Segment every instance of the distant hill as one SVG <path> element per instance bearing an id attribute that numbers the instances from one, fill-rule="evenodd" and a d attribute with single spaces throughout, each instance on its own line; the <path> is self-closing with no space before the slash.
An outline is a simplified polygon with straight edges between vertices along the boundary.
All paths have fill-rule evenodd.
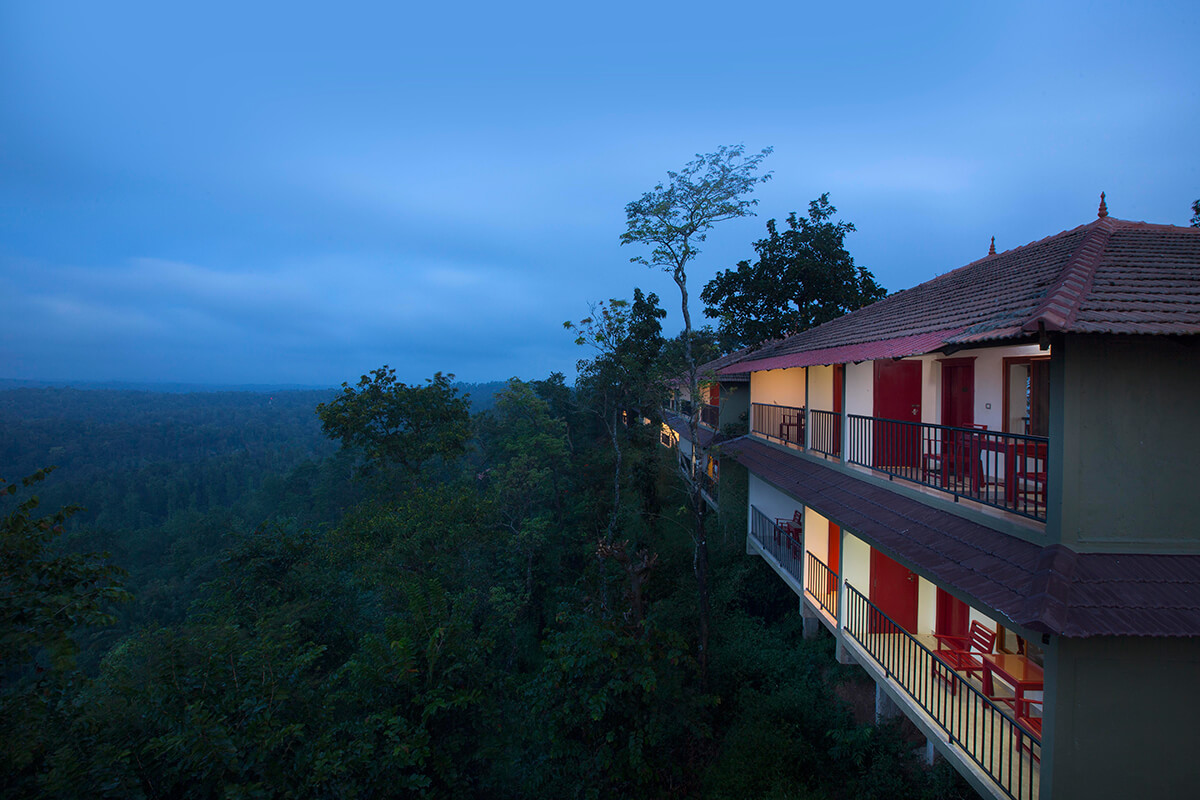
<path id="1" fill-rule="evenodd" d="M 23 389 L 69 389 L 82 391 L 155 393 L 162 394 L 194 394 L 245 393 L 270 395 L 290 392 L 301 393 L 319 393 L 319 398 L 313 402 L 324 402 L 335 395 L 340 386 L 303 385 L 299 384 L 212 384 L 169 382 L 92 381 L 52 381 L 0 378 L 0 392 Z M 461 392 L 470 395 L 473 414 L 491 409 L 494 405 L 494 396 L 508 384 L 506 380 L 476 383 L 456 382 L 452 385 Z"/>

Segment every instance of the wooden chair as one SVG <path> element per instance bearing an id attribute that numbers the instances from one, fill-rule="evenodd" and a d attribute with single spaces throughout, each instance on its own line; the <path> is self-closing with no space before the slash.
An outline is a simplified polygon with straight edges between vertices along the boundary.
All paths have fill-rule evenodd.
<path id="1" fill-rule="evenodd" d="M 955 477 L 970 475 L 972 480 L 973 488 L 977 488 L 979 464 L 979 439 L 977 435 L 955 430 L 948 430 L 934 436 L 925 435 L 926 445 L 923 449 L 927 451 L 922 454 L 922 482 L 929 484 L 929 474 L 938 474 L 940 485 L 945 486 L 951 473 L 955 473 Z M 973 430 L 986 431 L 988 427 L 982 423 L 963 426 Z"/>
<path id="2" fill-rule="evenodd" d="M 1044 507 L 1046 502 L 1047 473 L 1046 468 L 1046 445 L 1040 444 L 1018 444 L 1014 454 L 1015 459 L 1013 472 L 1014 488 L 1013 486 L 1014 498 L 1020 498 L 1019 506 L 1022 510 L 1032 504 L 1035 511 L 1040 507 Z"/>
<path id="3" fill-rule="evenodd" d="M 1032 716 L 1033 705 L 1036 704 L 1040 706 L 1042 701 L 1022 698 L 1014 698 L 1012 703 L 1016 722 L 1020 731 L 1028 734 L 1040 743 L 1042 736 L 1042 716 Z M 1020 740 L 1019 745 L 1020 749 L 1029 751 L 1032 758 L 1036 761 L 1040 761 L 1040 757 L 1033 749 L 1033 743 L 1029 738 L 1018 733 Z"/>
<path id="4" fill-rule="evenodd" d="M 933 634 L 938 644 L 936 656 L 953 669 L 969 676 L 973 673 L 982 673 L 984 666 L 981 655 L 994 653 L 996 630 L 990 630 L 976 619 L 971 625 L 968 636 L 956 636 L 944 634 Z"/>

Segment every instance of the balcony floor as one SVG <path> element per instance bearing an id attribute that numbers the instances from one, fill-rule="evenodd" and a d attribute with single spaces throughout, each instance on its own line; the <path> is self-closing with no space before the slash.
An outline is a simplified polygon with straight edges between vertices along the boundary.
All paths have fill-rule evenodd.
<path id="1" fill-rule="evenodd" d="M 975 693 L 963 688 L 951 694 L 945 681 L 923 674 L 888 676 L 884 666 L 847 634 L 845 640 L 861 663 L 880 680 L 886 681 L 901 700 L 910 718 L 917 716 L 927 730 L 932 730 L 943 744 L 948 743 L 957 760 L 969 769 L 992 795 L 999 798 L 1011 796 L 1025 800 L 1036 800 L 1039 796 L 1040 760 L 1032 757 L 1032 752 L 1041 753 L 1040 745 L 1032 745 L 1028 737 L 1020 735 L 1011 715 L 997 713 Z M 867 634 L 867 642 L 870 652 L 896 652 L 903 642 L 897 634 Z M 937 645 L 930 635 L 918 635 L 917 639 L 932 651 Z M 977 677 L 968 679 L 977 690 L 982 687 Z M 956 735 L 947 734 L 945 727 L 956 731 Z M 1010 795 L 1001 786 L 1005 784 L 1009 786 Z"/>

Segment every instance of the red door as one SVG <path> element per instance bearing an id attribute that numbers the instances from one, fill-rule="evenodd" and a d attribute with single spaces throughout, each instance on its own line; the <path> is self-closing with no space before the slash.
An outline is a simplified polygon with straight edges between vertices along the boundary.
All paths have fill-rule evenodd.
<path id="1" fill-rule="evenodd" d="M 962 358 L 942 361 L 942 425 L 968 429 L 974 425 L 974 358 Z M 972 454 L 978 450 L 972 446 L 973 435 L 960 432 L 941 432 L 941 452 L 945 460 L 943 478 L 950 473 L 961 479 L 968 475 Z"/>
<path id="2" fill-rule="evenodd" d="M 937 598 L 935 632 L 941 634 L 955 636 L 967 636 L 969 628 L 970 610 L 968 604 L 956 598 L 952 595 L 939 587 L 937 591 Z"/>
<path id="3" fill-rule="evenodd" d="M 974 359 L 962 359 L 946 360 L 942 362 L 942 425 L 956 427 L 969 427 L 974 424 Z"/>
<path id="4" fill-rule="evenodd" d="M 826 591 L 832 593 L 837 589 L 839 577 L 841 572 L 840 561 L 840 526 L 830 521 L 828 528 L 828 548 L 827 565 L 832 573 L 828 578 Z"/>
<path id="5" fill-rule="evenodd" d="M 870 565 L 871 574 L 870 587 L 870 601 L 906 631 L 915 634 L 917 626 L 918 579 L 915 573 L 872 547 Z M 888 632 L 891 626 L 873 615 L 868 628 L 869 632 Z"/>
<path id="6" fill-rule="evenodd" d="M 921 385 L 922 363 L 917 361 L 876 360 L 874 364 L 874 417 L 892 422 L 874 422 L 873 465 L 881 468 L 918 467 L 920 458 L 920 427 L 917 423 L 921 422 Z"/>

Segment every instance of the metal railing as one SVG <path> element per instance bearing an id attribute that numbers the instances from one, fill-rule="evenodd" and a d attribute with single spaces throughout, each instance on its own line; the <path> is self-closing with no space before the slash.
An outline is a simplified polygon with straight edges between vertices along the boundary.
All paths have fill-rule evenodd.
<path id="1" fill-rule="evenodd" d="M 757 508 L 751 505 L 751 533 L 762 549 L 772 555 L 783 568 L 799 585 L 803 585 L 802 562 L 803 546 L 802 535 L 798 537 L 784 530 Z"/>
<path id="2" fill-rule="evenodd" d="M 818 604 L 821 608 L 831 615 L 834 619 L 838 618 L 839 576 L 812 553 L 807 552 L 807 568 L 805 590 Z"/>
<path id="3" fill-rule="evenodd" d="M 828 456 L 839 457 L 841 453 L 842 425 L 842 416 L 840 412 L 817 410 L 810 410 L 812 430 L 810 449 Z"/>
<path id="4" fill-rule="evenodd" d="M 844 629 L 875 661 L 947 734 L 949 742 L 959 747 L 1009 797 L 1018 800 L 1032 800 L 1038 792 L 1041 750 L 1040 740 L 1022 728 L 994 702 L 879 609 L 847 582 L 847 618 Z"/>
<path id="5" fill-rule="evenodd" d="M 803 447 L 804 443 L 804 408 L 756 403 L 752 403 L 753 432 L 775 440 Z"/>
<path id="6" fill-rule="evenodd" d="M 700 422 L 716 430 L 719 426 L 719 406 L 708 404 L 703 404 L 700 410 Z"/>
<path id="7" fill-rule="evenodd" d="M 1042 521 L 1046 520 L 1048 490 L 1048 437 L 993 432 L 980 428 L 962 428 L 849 414 L 849 451 L 847 461 L 1023 516 Z"/>

